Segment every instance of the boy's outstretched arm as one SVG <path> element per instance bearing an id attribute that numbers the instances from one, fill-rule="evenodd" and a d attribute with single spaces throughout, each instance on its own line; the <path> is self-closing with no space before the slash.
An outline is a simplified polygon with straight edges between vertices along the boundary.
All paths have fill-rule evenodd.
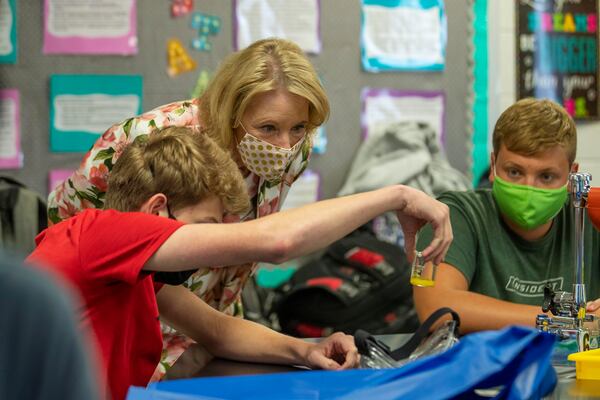
<path id="1" fill-rule="evenodd" d="M 299 208 L 278 213 L 251 221 L 234 224 L 190 224 L 181 227 L 170 236 L 143 267 L 148 270 L 174 271 L 200 267 L 236 265 L 243 263 L 260 261 L 279 263 L 320 249 L 351 232 L 380 214 L 396 210 L 405 235 L 408 256 L 412 258 L 414 251 L 414 237 L 419 228 L 427 223 L 431 223 L 434 233 L 433 240 L 423 252 L 426 259 L 440 263 L 445 255 L 452 239 L 448 207 L 418 190 L 400 185 L 396 185 L 369 192 L 319 202 Z"/>
<path id="2" fill-rule="evenodd" d="M 228 316 L 212 308 L 183 286 L 164 285 L 157 294 L 157 300 L 161 317 L 172 326 L 204 346 L 214 356 L 241 361 L 280 364 L 304 365 L 311 368 L 332 369 L 343 369 L 357 366 L 359 358 L 352 336 L 337 333 L 319 343 L 310 343 L 278 333 L 264 326 L 239 318 Z"/>
<path id="3" fill-rule="evenodd" d="M 534 326 L 537 314 L 543 314 L 541 306 L 524 305 L 501 300 L 477 293 L 469 291 L 467 279 L 460 271 L 451 265 L 443 263 L 438 266 L 436 273 L 436 283 L 434 287 L 425 288 L 417 287 L 413 288 L 415 306 L 420 320 L 424 320 L 437 309 L 443 307 L 450 307 L 459 314 L 461 321 L 460 327 L 462 333 L 466 333 L 484 330 L 500 329 L 508 325 L 515 325 Z"/>

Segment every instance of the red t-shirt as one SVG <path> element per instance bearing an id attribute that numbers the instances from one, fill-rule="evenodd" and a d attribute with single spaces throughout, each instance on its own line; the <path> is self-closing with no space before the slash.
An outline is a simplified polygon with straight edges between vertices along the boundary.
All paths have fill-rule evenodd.
<path id="1" fill-rule="evenodd" d="M 82 329 L 92 330 L 101 362 L 102 371 L 106 378 L 110 392 L 115 400 L 125 399 L 129 385 L 146 386 L 160 359 L 162 348 L 162 339 L 152 275 L 141 270 L 144 264 L 182 223 L 174 220 L 142 213 L 123 213 L 112 210 L 89 209 L 44 231 L 36 239 L 37 247 L 26 260 L 42 268 L 53 271 L 78 291 L 85 305 L 81 318 Z"/>

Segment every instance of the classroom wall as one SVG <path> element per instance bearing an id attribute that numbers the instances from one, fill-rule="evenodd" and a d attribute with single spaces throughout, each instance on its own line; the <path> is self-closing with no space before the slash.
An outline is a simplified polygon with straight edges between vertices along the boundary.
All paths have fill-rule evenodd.
<path id="1" fill-rule="evenodd" d="M 138 0 L 138 20 L 139 54 L 131 57 L 111 56 L 84 56 L 42 55 L 42 1 L 18 1 L 18 61 L 16 65 L 0 65 L 0 88 L 16 88 L 21 91 L 22 147 L 24 155 L 24 167 L 19 170 L 0 170 L 0 174 L 13 176 L 42 193 L 46 194 L 48 170 L 55 168 L 76 168 L 84 153 L 52 153 L 48 150 L 49 132 L 48 82 L 50 74 L 142 74 L 144 79 L 143 109 L 148 110 L 159 105 L 188 97 L 196 82 L 199 70 L 170 79 L 166 73 L 166 41 L 172 36 L 179 38 L 186 46 L 195 33 L 189 26 L 189 17 L 174 19 L 169 16 L 169 2 L 164 0 Z M 446 2 L 448 25 L 447 65 L 445 72 L 414 72 L 373 74 L 363 72 L 360 65 L 359 33 L 360 27 L 360 0 L 323 0 L 321 4 L 323 52 L 311 58 L 321 75 L 332 104 L 332 116 L 326 127 L 329 142 L 326 154 L 313 157 L 310 167 L 320 173 L 322 178 L 322 193 L 324 197 L 333 197 L 341 186 L 360 143 L 360 92 L 364 86 L 419 90 L 444 90 L 446 94 L 446 119 L 447 153 L 452 165 L 462 171 L 468 171 L 467 143 L 469 136 L 466 99 L 470 83 L 467 66 L 469 34 L 468 8 L 473 0 L 452 0 Z M 232 1 L 218 0 L 195 1 L 195 10 L 221 17 L 223 23 L 221 33 L 212 39 L 213 50 L 207 54 L 188 49 L 201 68 L 213 71 L 223 57 L 232 51 Z"/>
<path id="2" fill-rule="evenodd" d="M 492 132 L 495 121 L 506 108 L 516 101 L 516 50 L 515 27 L 516 19 L 514 2 L 503 0 L 489 0 L 488 5 L 489 72 L 489 132 Z M 591 172 L 594 186 L 600 186 L 600 121 L 577 121 L 578 135 L 577 160 L 580 164 L 580 172 Z"/>

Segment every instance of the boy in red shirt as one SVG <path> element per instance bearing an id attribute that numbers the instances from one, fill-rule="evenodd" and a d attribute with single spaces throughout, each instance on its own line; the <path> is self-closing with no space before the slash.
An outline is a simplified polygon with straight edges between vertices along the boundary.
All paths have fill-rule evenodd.
<path id="1" fill-rule="evenodd" d="M 162 347 L 159 316 L 176 328 L 203 345 L 216 356 L 244 361 L 301 364 L 314 368 L 337 369 L 355 366 L 359 358 L 352 337 L 338 333 L 316 344 L 285 336 L 260 325 L 241 319 L 227 316 L 213 309 L 183 286 L 154 285 L 153 272 L 174 272 L 217 265 L 229 265 L 256 261 L 281 262 L 316 250 L 343 236 L 383 212 L 397 209 L 409 243 L 414 244 L 414 232 L 426 222 L 431 222 L 436 232 L 435 238 L 424 252 L 427 258 L 441 261 L 452 238 L 446 207 L 417 190 L 399 186 L 327 201 L 238 224 L 220 224 L 224 212 L 240 213 L 249 208 L 246 186 L 235 162 L 206 135 L 194 134 L 187 128 L 166 128 L 161 133 L 127 147 L 110 176 L 105 210 L 89 209 L 42 232 L 37 239 L 38 246 L 27 261 L 56 273 L 80 294 L 85 306 L 82 312 L 81 326 L 91 328 L 102 371 L 113 399 L 123 399 L 130 385 L 146 386 L 160 358 Z"/>

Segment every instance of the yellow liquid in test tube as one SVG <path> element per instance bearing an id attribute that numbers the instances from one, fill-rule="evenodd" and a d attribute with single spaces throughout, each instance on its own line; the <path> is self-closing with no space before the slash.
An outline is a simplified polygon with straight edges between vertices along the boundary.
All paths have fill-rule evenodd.
<path id="1" fill-rule="evenodd" d="M 413 286 L 424 287 L 431 287 L 435 286 L 435 281 L 429 279 L 425 279 L 417 277 L 411 277 L 410 282 Z"/>
<path id="2" fill-rule="evenodd" d="M 435 284 L 435 271 L 436 267 L 433 265 L 428 268 L 428 270 L 425 269 L 425 260 L 421 252 L 416 252 L 412 265 L 410 282 L 413 286 L 424 287 L 433 287 Z"/>

